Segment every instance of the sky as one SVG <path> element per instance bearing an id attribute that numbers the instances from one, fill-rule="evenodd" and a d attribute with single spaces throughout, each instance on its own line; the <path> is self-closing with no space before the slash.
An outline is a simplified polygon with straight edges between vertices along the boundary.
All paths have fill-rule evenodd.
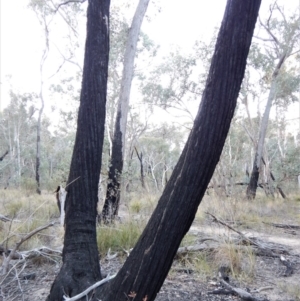
<path id="1" fill-rule="evenodd" d="M 39 64 L 41 55 L 43 48 L 43 40 L 41 28 L 35 15 L 26 5 L 27 1 L 17 1 L 1 0 L 1 81 L 3 86 L 6 76 L 11 76 L 11 82 L 15 88 L 30 90 L 39 90 Z M 183 6 L 181 1 L 168 0 L 160 1 L 156 1 L 150 2 L 147 14 L 147 19 L 144 21 L 142 29 L 145 30 L 156 43 L 161 45 L 160 51 L 167 53 L 171 45 L 180 45 L 183 49 L 187 49 L 192 46 L 195 40 L 200 37 L 204 37 L 209 38 L 215 26 L 219 25 L 222 18 L 225 2 L 224 0 L 212 1 L 208 1 L 203 5 L 199 5 L 199 1 L 193 0 L 186 0 Z M 117 0 L 111 0 L 112 5 L 123 1 Z M 133 14 L 134 4 L 129 12 Z M 220 3 L 216 9 L 216 2 Z M 5 103 L 4 98 L 1 103 Z"/>
<path id="2" fill-rule="evenodd" d="M 43 33 L 36 15 L 27 6 L 28 1 L 19 1 L 1 0 L 1 13 L 0 20 L 1 30 L 0 39 L 1 86 L 0 101 L 0 109 L 4 108 L 9 101 L 8 92 L 10 88 L 21 93 L 34 91 L 38 93 L 40 86 L 40 78 L 39 67 L 44 45 Z M 220 25 L 226 4 L 226 0 L 213 0 L 209 1 L 189 0 L 182 1 L 170 0 L 151 0 L 142 28 L 160 47 L 161 54 L 167 55 L 173 45 L 178 45 L 185 52 L 189 52 L 196 39 L 209 40 L 215 28 Z M 56 72 L 62 59 L 55 49 L 66 42 L 63 37 L 68 33 L 62 31 L 66 28 L 56 20 L 51 35 L 51 50 L 44 69 L 44 77 L 48 78 Z M 294 9 L 300 6 L 300 0 L 278 1 Z M 83 41 L 85 36 L 85 18 L 82 18 L 78 37 Z M 260 15 L 265 16 L 271 0 L 263 0 Z M 133 0 L 130 8 L 126 9 L 127 16 L 133 15 L 137 0 Z M 63 68 L 61 72 L 75 72 L 76 68 L 68 64 L 67 70 Z M 77 54 L 77 61 L 82 65 L 83 59 L 83 50 Z M 111 0 L 111 5 L 121 5 L 124 0 Z M 49 101 L 46 105 L 46 110 L 52 105 Z M 293 112 L 300 112 L 295 108 Z M 300 117 L 298 113 L 294 117 Z"/>

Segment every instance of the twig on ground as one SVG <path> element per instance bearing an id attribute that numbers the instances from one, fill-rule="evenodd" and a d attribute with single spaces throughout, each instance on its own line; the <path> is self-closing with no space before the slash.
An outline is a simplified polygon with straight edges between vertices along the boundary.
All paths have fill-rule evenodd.
<path id="1" fill-rule="evenodd" d="M 91 286 L 81 293 L 77 295 L 70 298 L 66 296 L 63 296 L 64 300 L 67 301 L 74 301 L 79 299 L 85 296 L 87 296 L 88 293 L 94 289 L 100 286 L 114 278 L 116 275 L 116 274 L 111 276 L 109 275 L 105 278 L 100 281 L 97 282 Z"/>
<path id="2" fill-rule="evenodd" d="M 105 258 L 105 259 L 110 260 L 114 259 L 115 258 L 120 254 L 117 252 L 115 254 L 111 255 L 111 248 L 109 248 L 109 249 Z"/>

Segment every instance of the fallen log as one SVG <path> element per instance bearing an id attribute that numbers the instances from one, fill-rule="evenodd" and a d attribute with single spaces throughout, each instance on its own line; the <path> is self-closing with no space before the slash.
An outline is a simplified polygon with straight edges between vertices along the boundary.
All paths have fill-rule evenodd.
<path id="1" fill-rule="evenodd" d="M 278 228 L 289 229 L 300 229 L 300 226 L 298 225 L 285 224 L 275 223 L 271 223 L 263 222 L 264 224 L 273 226 Z"/>

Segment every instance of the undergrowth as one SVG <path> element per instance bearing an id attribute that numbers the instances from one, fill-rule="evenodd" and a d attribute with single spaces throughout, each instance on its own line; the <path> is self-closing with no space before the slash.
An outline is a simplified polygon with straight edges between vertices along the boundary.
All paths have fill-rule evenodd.
<path id="1" fill-rule="evenodd" d="M 97 243 L 99 252 L 101 256 L 105 256 L 110 249 L 113 252 L 117 252 L 124 251 L 124 254 L 133 248 L 142 232 L 145 225 L 141 222 L 128 220 L 128 221 L 121 223 L 117 223 L 113 225 L 107 226 L 97 226 Z"/>

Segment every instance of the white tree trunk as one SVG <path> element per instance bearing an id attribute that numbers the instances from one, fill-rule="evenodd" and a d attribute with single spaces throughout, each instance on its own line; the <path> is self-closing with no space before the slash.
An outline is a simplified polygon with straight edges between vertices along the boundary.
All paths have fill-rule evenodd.
<path id="1" fill-rule="evenodd" d="M 118 102 L 118 112 L 121 111 L 120 124 L 120 130 L 122 134 L 122 149 L 123 157 L 124 159 L 125 136 L 126 132 L 127 118 L 129 105 L 129 101 L 132 81 L 134 72 L 134 61 L 136 53 L 137 45 L 141 26 L 150 0 L 140 0 L 134 16 L 132 22 L 129 32 L 124 58 L 124 62 L 120 94 Z"/>

